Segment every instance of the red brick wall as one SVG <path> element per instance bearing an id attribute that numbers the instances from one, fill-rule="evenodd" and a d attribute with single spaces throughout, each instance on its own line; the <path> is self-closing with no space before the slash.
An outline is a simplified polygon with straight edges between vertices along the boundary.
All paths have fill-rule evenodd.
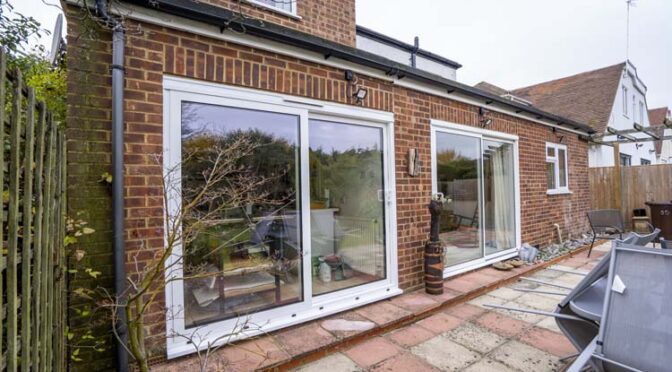
<path id="1" fill-rule="evenodd" d="M 143 23 L 142 34 L 128 35 L 126 46 L 125 120 L 126 162 L 126 239 L 128 254 L 128 272 L 134 272 L 136 263 L 141 266 L 163 247 L 162 208 L 160 180 L 162 168 L 156 160 L 162 151 L 162 75 L 167 74 L 349 104 L 354 104 L 348 93 L 342 70 L 226 42 L 183 33 Z M 474 126 L 478 125 L 478 107 L 417 92 L 382 81 L 361 76 L 360 81 L 368 88 L 369 94 L 363 103 L 364 107 L 393 112 L 395 116 L 395 145 L 396 165 L 399 280 L 401 288 L 408 289 L 422 285 L 422 256 L 423 242 L 427 239 L 429 218 L 426 206 L 431 196 L 430 118 Z M 493 112 L 491 129 L 519 135 L 520 176 L 523 242 L 546 245 L 554 236 L 553 223 L 559 223 L 564 232 L 580 233 L 586 230 L 585 213 L 588 207 L 587 145 L 571 133 L 559 132 L 568 146 L 571 195 L 546 196 L 545 141 L 556 142 L 557 138 L 550 128 L 508 115 Z M 109 55 L 109 41 L 104 41 L 90 49 L 100 54 L 100 65 L 86 70 L 75 70 L 70 76 L 69 167 L 92 187 L 99 174 L 108 167 L 109 162 L 90 162 L 84 150 L 92 147 L 104 153 L 109 152 L 109 73 L 105 65 Z M 100 82 L 100 100 L 88 101 L 82 97 L 77 89 L 75 78 L 85 74 Z M 81 42 L 76 36 L 77 19 L 69 18 L 69 60 L 74 70 Z M 406 155 L 409 148 L 418 148 L 423 168 L 419 177 L 408 177 Z M 154 336 L 162 336 L 165 332 L 162 296 L 150 317 L 156 321 L 147 331 Z M 83 207 L 97 198 L 93 196 L 71 192 L 69 197 Z M 80 179 L 71 179 L 71 190 L 81 189 Z M 163 347 L 162 337 L 157 337 L 157 347 Z M 80 101 L 88 102 L 86 107 L 77 106 Z M 106 196 L 103 206 L 108 209 L 109 201 Z"/>
<path id="2" fill-rule="evenodd" d="M 301 19 L 297 19 L 269 9 L 265 7 L 257 6 L 244 0 L 205 0 L 201 2 L 223 7 L 237 12 L 241 11 L 245 15 L 294 29 L 342 44 L 354 47 L 356 31 L 355 6 L 355 0 L 295 0 L 294 4 Z"/>

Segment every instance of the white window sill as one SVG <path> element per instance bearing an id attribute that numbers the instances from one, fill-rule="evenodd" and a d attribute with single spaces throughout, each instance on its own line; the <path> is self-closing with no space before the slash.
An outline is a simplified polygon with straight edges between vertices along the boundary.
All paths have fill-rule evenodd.
<path id="1" fill-rule="evenodd" d="M 574 194 L 568 189 L 553 189 L 551 190 L 547 190 L 546 194 L 549 195 L 561 195 Z"/>
<path id="2" fill-rule="evenodd" d="M 294 12 L 289 11 L 279 8 L 273 6 L 259 1 L 253 0 L 243 0 L 246 2 L 255 6 L 269 10 L 286 16 L 297 20 L 301 20 L 303 18 Z M 296 5 L 293 6 L 296 7 Z"/>

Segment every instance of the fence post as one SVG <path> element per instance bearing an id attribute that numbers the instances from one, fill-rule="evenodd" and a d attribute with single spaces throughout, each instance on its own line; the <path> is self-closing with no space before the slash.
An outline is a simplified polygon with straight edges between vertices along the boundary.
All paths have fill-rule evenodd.
<path id="1" fill-rule="evenodd" d="M 38 127 L 38 133 L 36 141 L 37 146 L 35 172 L 35 202 L 36 206 L 35 215 L 34 244 L 34 256 L 33 273 L 34 283 L 33 287 L 34 293 L 35 313 L 33 326 L 32 341 L 32 353 L 33 367 L 35 371 L 40 371 L 40 355 L 39 351 L 42 344 L 40 339 L 44 314 L 44 306 L 42 294 L 42 288 L 48 284 L 42 281 L 43 259 L 43 253 L 42 251 L 43 241 L 42 233 L 44 204 L 43 181 L 45 147 L 46 125 L 46 106 L 41 102 L 38 107 L 39 116 Z"/>
<path id="2" fill-rule="evenodd" d="M 21 125 L 22 77 L 21 72 L 17 70 L 14 84 L 10 136 L 10 161 L 9 172 L 10 180 L 8 218 L 8 253 L 7 278 L 7 372 L 17 372 L 18 342 L 17 336 L 18 316 L 18 301 L 17 274 L 18 248 L 19 216 L 19 207 L 20 191 L 19 187 L 20 171 L 20 145 Z"/>
<path id="3" fill-rule="evenodd" d="M 32 171 L 34 156 L 34 124 L 35 92 L 33 88 L 28 88 L 28 95 L 26 111 L 26 123 L 25 130 L 23 178 L 23 206 L 22 215 L 23 219 L 22 223 L 23 227 L 22 241 L 21 298 L 21 340 L 22 344 L 21 351 L 21 371 L 29 372 L 31 366 L 30 353 L 31 341 L 31 292 L 32 294 L 31 281 L 32 231 L 32 214 L 33 202 L 32 198 L 33 190 L 33 171 Z"/>
<path id="4" fill-rule="evenodd" d="M 620 152 L 620 147 L 618 143 L 615 143 L 613 147 L 614 157 L 614 169 L 612 182 L 613 186 L 613 197 L 614 209 L 617 209 L 622 212 L 621 209 L 622 205 L 621 182 L 621 175 Z"/>
<path id="5" fill-rule="evenodd" d="M 4 49 L 0 48 L 0 144 L 4 144 L 0 149 L 0 164 L 4 169 L 5 163 L 5 150 L 4 146 L 5 140 L 5 123 L 6 119 L 5 110 L 6 91 L 5 87 L 6 79 L 6 57 Z M 5 307 L 3 299 L 3 272 L 8 264 L 2 254 L 0 256 L 0 320 L 4 323 L 6 315 Z M 3 346 L 4 332 L 4 327 L 0 325 L 0 353 L 4 350 Z M 2 216 L 2 225 L 0 228 L 0 241 L 4 242 L 4 227 L 5 216 Z M 0 185 L 4 185 L 4 170 L 2 171 L 0 171 Z M 1 364 L 0 368 L 5 368 Z"/>

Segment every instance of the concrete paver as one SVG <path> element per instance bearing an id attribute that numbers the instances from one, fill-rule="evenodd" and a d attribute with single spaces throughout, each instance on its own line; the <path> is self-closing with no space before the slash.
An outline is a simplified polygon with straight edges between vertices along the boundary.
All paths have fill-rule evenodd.
<path id="1" fill-rule="evenodd" d="M 483 305 L 491 304 L 545 311 L 553 311 L 563 296 L 521 292 L 513 288 L 525 288 L 545 290 L 555 292 L 567 292 L 557 288 L 523 281 L 519 281 L 490 291 L 466 302 L 435 310 L 428 316 L 374 338 L 363 341 L 342 352 L 333 354 L 296 370 L 301 372 L 346 371 L 364 372 L 379 371 L 421 372 L 426 371 L 505 372 L 529 372 L 560 371 L 567 365 L 558 359 L 576 351 L 561 332 L 552 317 L 489 308 Z M 420 290 L 403 297 L 373 305 L 353 311 L 357 316 L 348 320 L 368 320 L 380 325 L 390 324 L 397 319 L 431 308 L 442 302 L 440 296 L 427 298 Z M 480 272 L 470 273 L 444 282 L 444 288 L 451 291 L 445 296 L 450 297 L 489 285 L 488 280 L 505 279 L 516 273 L 498 271 L 488 268 Z M 558 268 L 589 270 L 606 251 L 602 246 L 595 248 L 589 260 L 584 252 L 554 265 Z M 535 278 L 572 287 L 581 280 L 581 276 L 546 269 L 531 275 Z M 323 334 L 316 337 L 321 341 Z"/>

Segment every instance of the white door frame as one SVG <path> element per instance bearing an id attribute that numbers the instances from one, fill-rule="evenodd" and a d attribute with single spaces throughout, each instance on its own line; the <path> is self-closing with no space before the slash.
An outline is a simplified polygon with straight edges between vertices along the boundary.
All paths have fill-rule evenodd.
<path id="1" fill-rule="evenodd" d="M 448 133 L 479 138 L 482 146 L 482 140 L 495 140 L 513 144 L 514 158 L 514 180 L 515 232 L 515 247 L 504 251 L 494 253 L 486 256 L 485 253 L 483 236 L 484 232 L 481 227 L 481 248 L 484 255 L 480 258 L 463 263 L 444 268 L 444 278 L 452 276 L 479 268 L 489 264 L 516 256 L 519 248 L 522 244 L 521 234 L 520 193 L 518 136 L 490 130 L 454 123 L 439 120 L 431 119 L 431 162 L 432 194 L 437 194 L 437 168 L 436 151 L 437 147 L 436 138 L 436 132 Z M 483 212 L 482 180 L 479 181 L 479 209 Z M 478 214 L 480 221 L 484 218 L 482 212 Z M 482 172 L 482 159 L 478 161 Z M 483 226 L 482 221 L 479 222 L 479 226 Z"/>
<path id="2" fill-rule="evenodd" d="M 304 299 L 300 302 L 251 314 L 244 319 L 234 318 L 186 329 L 184 317 L 175 317 L 175 313 L 184 311 L 183 281 L 174 279 L 182 277 L 181 246 L 177 246 L 165 266 L 171 270 L 166 273 L 166 307 L 167 357 L 172 358 L 196 352 L 196 346 L 188 342 L 184 335 L 201 339 L 204 348 L 208 341 L 218 343 L 230 342 L 297 324 L 393 296 L 402 292 L 398 287 L 396 202 L 395 192 L 394 117 L 392 113 L 297 97 L 164 75 L 164 171 L 167 172 L 181 161 L 181 104 L 183 100 L 282 113 L 299 116 L 302 228 L 303 250 L 303 271 L 302 275 Z M 318 296 L 312 297 L 310 230 L 310 202 L 309 191 L 308 140 L 309 126 L 308 121 L 313 118 L 338 122 L 372 126 L 383 128 L 385 201 L 385 240 L 386 277 L 379 281 Z M 180 191 L 178 187 L 169 195 L 167 217 L 175 214 L 181 202 Z M 241 321 L 255 325 L 254 329 L 237 330 L 235 335 L 221 339 L 221 335 L 229 333 L 240 325 Z"/>

